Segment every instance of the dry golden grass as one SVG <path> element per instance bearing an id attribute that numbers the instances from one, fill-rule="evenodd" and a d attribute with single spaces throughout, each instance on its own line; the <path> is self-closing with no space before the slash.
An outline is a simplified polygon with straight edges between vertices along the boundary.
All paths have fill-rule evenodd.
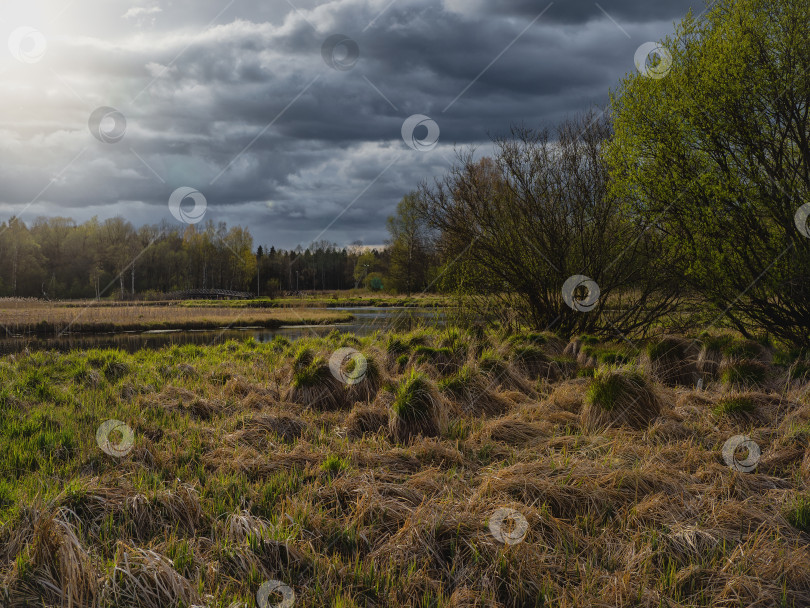
<path id="1" fill-rule="evenodd" d="M 118 305 L 114 306 L 91 302 L 79 307 L 74 303 L 69 306 L 36 301 L 24 302 L 0 300 L 0 332 L 6 335 L 33 333 L 45 334 L 182 329 L 216 329 L 226 327 L 278 327 L 284 325 L 303 325 L 345 322 L 351 319 L 351 315 L 344 312 L 300 309 L 235 308 L 210 306 L 202 307 L 131 305 Z"/>
<path id="2" fill-rule="evenodd" d="M 699 378 L 698 371 L 698 358 L 700 354 L 700 348 L 696 341 L 687 339 L 677 336 L 663 336 L 649 345 L 643 356 L 642 363 L 650 376 L 662 383 L 670 385 L 694 386 Z"/>
<path id="3" fill-rule="evenodd" d="M 413 368 L 381 353 L 386 335 L 353 340 L 335 335 L 304 344 L 233 342 L 211 347 L 175 347 L 152 353 L 39 353 L 0 360 L 0 421 L 0 605 L 85 608 L 195 606 L 210 608 L 252 607 L 262 582 L 278 579 L 295 593 L 295 607 L 458 607 L 523 608 L 527 606 L 810 606 L 810 507 L 804 507 L 810 481 L 810 387 L 802 383 L 742 389 L 711 381 L 701 390 L 640 378 L 628 369 L 601 365 L 595 378 L 547 379 L 512 357 L 511 345 L 489 338 L 504 360 L 482 372 L 480 348 L 458 349 L 447 370 L 424 362 Z M 362 392 L 327 379 L 322 367 L 330 354 L 347 343 L 379 362 L 374 390 Z M 94 431 L 108 417 L 126 421 L 136 434 L 135 447 L 123 458 L 112 458 L 97 448 Z M 723 444 L 735 435 L 749 436 L 762 450 L 759 465 L 749 473 L 733 470 L 723 459 Z M 322 388 L 331 395 L 328 407 L 291 385 L 297 371 L 308 389 Z M 447 336 L 427 331 L 422 345 L 438 349 Z M 498 408 L 479 406 L 474 399 L 497 399 Z M 592 412 L 613 397 L 608 414 Z M 608 393 L 595 389 L 617 376 Z"/>

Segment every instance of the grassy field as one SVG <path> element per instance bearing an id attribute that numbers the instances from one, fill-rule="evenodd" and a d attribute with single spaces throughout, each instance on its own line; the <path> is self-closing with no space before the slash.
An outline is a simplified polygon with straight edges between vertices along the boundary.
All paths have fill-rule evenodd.
<path id="1" fill-rule="evenodd" d="M 453 328 L 359 338 L 334 332 L 328 337 L 260 344 L 251 340 L 208 347 L 186 346 L 126 355 L 115 351 L 33 354 L 0 359 L 0 606 L 254 607 L 257 596 L 288 606 L 526 607 L 531 606 L 806 606 L 810 604 L 810 402 L 807 363 L 771 347 L 724 335 L 702 337 L 699 342 L 670 338 L 637 346 L 606 344 L 587 336 L 567 344 L 549 335 L 468 334 Z"/>
<path id="2" fill-rule="evenodd" d="M 183 306 L 203 306 L 214 305 L 234 307 L 334 307 L 359 307 L 363 306 L 386 307 L 410 307 L 439 308 L 453 306 L 453 300 L 449 297 L 431 294 L 416 294 L 412 296 L 402 295 L 377 294 L 369 292 L 317 292 L 313 293 L 302 293 L 301 297 L 262 298 L 247 300 L 229 300 L 225 301 L 193 300 L 183 302 Z"/>
<path id="3" fill-rule="evenodd" d="M 426 308 L 449 307 L 455 304 L 451 297 L 433 294 L 415 294 L 411 296 L 376 293 L 362 290 L 349 290 L 347 291 L 321 292 L 302 292 L 296 296 L 286 296 L 273 298 L 265 297 L 242 300 L 206 300 L 202 299 L 186 300 L 144 300 L 135 302 L 114 300 L 105 300 L 103 305 L 112 307 L 145 306 L 162 306 L 249 308 L 319 308 L 371 306 L 380 307 L 422 307 Z M 60 306 L 81 308 L 94 301 L 64 301 Z M 0 303 L 11 300 L 0 299 Z"/>
<path id="4" fill-rule="evenodd" d="M 69 304 L 51 303 L 33 300 L 0 300 L 0 335 L 79 333 L 137 331 L 168 329 L 202 330 L 207 329 L 250 327 L 276 328 L 285 325 L 302 325 L 346 322 L 352 319 L 351 314 L 335 311 L 295 309 L 272 309 L 249 307 L 234 308 L 213 304 L 188 307 L 182 305 L 158 306 L 134 304 L 125 305 L 110 305 L 94 302 L 74 302 Z"/>

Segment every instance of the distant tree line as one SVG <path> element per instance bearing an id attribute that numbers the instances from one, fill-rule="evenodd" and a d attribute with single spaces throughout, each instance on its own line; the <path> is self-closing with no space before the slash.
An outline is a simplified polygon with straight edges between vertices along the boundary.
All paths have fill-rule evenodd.
<path id="1" fill-rule="evenodd" d="M 254 246 L 254 238 L 246 228 L 210 222 L 198 225 L 178 226 L 165 223 L 137 228 L 121 217 L 100 221 L 95 218 L 80 224 L 68 218 L 38 218 L 30 226 L 14 216 L 0 226 L 0 297 L 35 297 L 56 299 L 113 297 L 125 299 L 192 289 L 225 289 L 275 296 L 282 292 L 350 289 L 358 287 L 380 290 L 417 290 L 425 287 L 425 252 L 414 244 L 410 232 L 404 238 L 410 248 L 406 253 L 397 240 L 392 247 L 369 249 L 358 245 L 342 248 L 324 241 L 290 251 L 264 245 Z M 396 276 L 388 277 L 391 268 Z"/>

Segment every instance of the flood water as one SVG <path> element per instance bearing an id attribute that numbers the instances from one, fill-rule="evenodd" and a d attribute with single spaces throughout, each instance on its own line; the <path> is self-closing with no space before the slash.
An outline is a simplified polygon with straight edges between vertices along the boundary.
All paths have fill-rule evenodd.
<path id="1" fill-rule="evenodd" d="M 96 334 L 78 334 L 59 337 L 33 336 L 0 339 L 0 355 L 17 353 L 26 350 L 53 350 L 63 352 L 96 348 L 117 348 L 130 353 L 144 348 L 157 349 L 168 346 L 189 344 L 204 345 L 217 344 L 231 339 L 244 340 L 251 337 L 260 342 L 269 342 L 277 336 L 283 336 L 291 340 L 303 337 L 328 335 L 333 330 L 355 334 L 359 336 L 367 335 L 379 330 L 407 331 L 421 324 L 444 326 L 447 315 L 442 310 L 399 307 L 350 307 L 327 309 L 332 311 L 339 310 L 350 312 L 355 318 L 349 323 L 309 326 L 287 326 L 274 329 L 260 328 L 229 329 L 197 331 L 193 330 L 166 330 L 147 332 L 131 332 Z"/>

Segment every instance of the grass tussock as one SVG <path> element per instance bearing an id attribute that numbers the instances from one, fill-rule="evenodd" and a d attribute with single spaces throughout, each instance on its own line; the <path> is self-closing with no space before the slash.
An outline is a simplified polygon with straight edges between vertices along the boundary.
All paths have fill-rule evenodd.
<path id="1" fill-rule="evenodd" d="M 490 382 L 492 387 L 501 387 L 512 390 L 517 390 L 526 393 L 531 391 L 531 384 L 515 365 L 506 359 L 498 350 L 491 348 L 486 348 L 481 351 L 478 358 L 478 369 L 487 376 Z"/>
<path id="2" fill-rule="evenodd" d="M 361 376 L 357 376 L 348 387 L 349 395 L 347 399 L 351 402 L 363 401 L 366 402 L 373 402 L 378 392 L 389 380 L 381 361 L 385 358 L 377 350 L 361 353 L 365 367 Z M 355 360 L 351 359 L 346 365 L 346 372 L 353 378 L 350 374 L 355 373 Z"/>
<path id="3" fill-rule="evenodd" d="M 542 347 L 531 345 L 519 345 L 514 347 L 512 354 L 512 360 L 522 373 L 533 379 L 543 378 L 551 380 L 556 379 L 556 367 L 552 364 L 551 360 Z"/>
<path id="4" fill-rule="evenodd" d="M 272 445 L 273 440 L 280 440 L 285 442 L 292 443 L 301 438 L 308 427 L 307 423 L 299 417 L 285 414 L 278 415 L 260 414 L 246 420 L 241 424 L 242 428 L 235 433 L 233 437 L 234 441 L 243 442 L 258 448 L 266 448 Z"/>
<path id="5" fill-rule="evenodd" d="M 647 373 L 661 383 L 669 385 L 694 386 L 698 378 L 698 365 L 699 349 L 695 341 L 676 336 L 664 336 L 649 343 L 644 354 L 643 361 Z"/>
<path id="6" fill-rule="evenodd" d="M 752 387 L 763 386 L 768 379 L 769 371 L 769 367 L 765 364 L 759 361 L 753 360 L 729 360 L 723 362 L 719 368 L 719 377 L 721 382 L 729 387 L 738 388 L 748 388 Z"/>
<path id="7" fill-rule="evenodd" d="M 33 531 L 30 556 L 31 578 L 34 585 L 43 591 L 45 596 L 55 603 L 64 598 L 70 603 L 78 605 L 92 605 L 96 602 L 99 591 L 97 576 L 90 558 L 79 537 L 76 528 L 64 519 L 66 513 L 57 513 L 52 515 L 44 514 L 39 518 Z"/>
<path id="8" fill-rule="evenodd" d="M 469 364 L 465 364 L 455 373 L 439 380 L 438 388 L 441 393 L 447 395 L 460 404 L 464 411 L 473 414 L 499 415 L 503 413 L 509 409 L 511 405 L 509 401 L 503 398 L 493 391 L 494 382 L 475 367 Z"/>
<path id="9" fill-rule="evenodd" d="M 702 346 L 698 358 L 698 369 L 705 381 L 717 379 L 718 375 L 723 371 L 722 367 L 727 367 L 735 361 L 755 361 L 767 365 L 773 361 L 773 355 L 769 349 L 758 342 L 741 338 L 730 333 L 713 333 L 705 332 L 698 338 Z"/>
<path id="10" fill-rule="evenodd" d="M 292 365 L 292 374 L 289 384 L 289 390 L 286 397 L 288 401 L 324 410 L 336 410 L 348 405 L 350 397 L 347 386 L 335 377 L 326 360 L 307 347 L 303 347 L 295 354 Z"/>
<path id="11" fill-rule="evenodd" d="M 392 437 L 401 442 L 406 442 L 420 435 L 428 437 L 439 436 L 444 413 L 440 396 L 429 378 L 422 373 L 413 370 L 410 374 L 404 377 L 396 387 L 394 399 L 391 408 L 389 422 L 389 427 Z"/>
<path id="12" fill-rule="evenodd" d="M 348 438 L 359 439 L 363 437 L 367 434 L 375 434 L 383 430 L 387 431 L 389 422 L 389 414 L 387 409 L 371 406 L 359 405 L 354 407 L 346 420 Z"/>
<path id="13" fill-rule="evenodd" d="M 108 605 L 127 606 L 137 606 L 145 608 L 162 608 L 167 606 L 191 605 L 201 601 L 192 582 L 175 570 L 172 560 L 157 551 L 129 546 L 121 543 L 117 549 L 113 566 L 113 574 L 104 588 L 102 602 Z"/>
<path id="14" fill-rule="evenodd" d="M 581 417 L 583 428 L 589 432 L 597 432 L 611 427 L 624 426 L 638 429 L 645 428 L 661 413 L 661 404 L 656 392 L 641 373 L 632 369 L 608 369 L 597 372 L 587 390 Z"/>

